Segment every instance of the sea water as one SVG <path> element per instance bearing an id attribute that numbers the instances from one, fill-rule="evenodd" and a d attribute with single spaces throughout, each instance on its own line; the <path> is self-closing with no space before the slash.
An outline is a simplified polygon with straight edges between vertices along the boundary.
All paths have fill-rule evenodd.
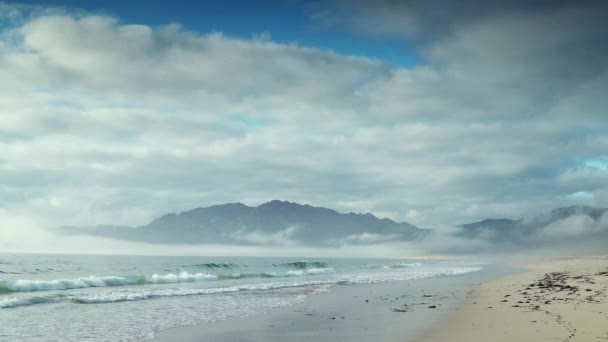
<path id="1" fill-rule="evenodd" d="M 337 286 L 421 279 L 462 274 L 481 270 L 482 266 L 474 261 L 418 260 L 262 258 L 213 257 L 54 255 L 0 255 L 0 341 L 140 341 L 152 338 L 155 331 L 181 326 L 205 323 L 263 313 L 274 308 L 292 305 L 318 293 L 330 291 Z"/>

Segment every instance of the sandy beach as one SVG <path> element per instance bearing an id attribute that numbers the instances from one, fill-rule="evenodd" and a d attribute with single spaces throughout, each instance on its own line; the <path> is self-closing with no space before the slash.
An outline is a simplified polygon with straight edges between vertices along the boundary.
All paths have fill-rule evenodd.
<path id="1" fill-rule="evenodd" d="M 496 279 L 476 287 L 460 307 L 454 309 L 444 320 L 425 331 L 422 335 L 415 339 L 416 342 L 459 341 L 473 342 L 478 341 L 562 341 L 575 342 L 608 341 L 608 300 L 606 291 L 608 287 L 608 256 L 600 256 L 546 261 L 527 265 L 525 272 Z"/>
<path id="2" fill-rule="evenodd" d="M 411 281 L 353 286 L 340 286 L 327 293 L 313 296 L 297 305 L 270 311 L 262 315 L 156 332 L 155 341 L 372 341 L 458 342 L 493 341 L 562 341 L 575 342 L 608 341 L 608 256 L 554 259 L 530 263 L 521 262 L 508 266 L 493 265 L 479 272 L 453 277 L 441 277 Z"/>

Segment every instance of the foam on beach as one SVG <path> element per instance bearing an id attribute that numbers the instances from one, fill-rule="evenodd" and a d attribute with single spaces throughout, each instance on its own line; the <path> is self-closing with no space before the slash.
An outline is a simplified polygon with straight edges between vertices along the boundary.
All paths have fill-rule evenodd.
<path id="1" fill-rule="evenodd" d="M 368 274 L 356 274 L 345 276 L 338 276 L 317 280 L 311 280 L 259 283 L 209 288 L 166 288 L 148 287 L 139 289 L 134 287 L 123 290 L 98 292 L 90 294 L 86 293 L 65 294 L 59 293 L 53 295 L 12 298 L 0 299 L 0 309 L 60 302 L 69 302 L 81 304 L 98 304 L 145 300 L 159 298 L 208 295 L 248 291 L 265 291 L 290 288 L 309 287 L 317 287 L 322 286 L 326 288 L 336 285 L 370 284 L 383 282 L 420 279 L 432 277 L 454 275 L 480 271 L 480 267 L 463 267 L 457 268 L 429 270 L 414 273 Z M 83 289 L 90 287 L 108 287 L 141 284 L 173 284 L 212 281 L 219 278 L 202 273 L 192 274 L 184 272 L 177 275 L 171 274 L 162 276 L 154 275 L 147 279 L 145 283 L 139 278 L 104 277 L 100 278 L 96 277 L 80 278 L 72 280 L 38 281 L 17 281 L 12 285 L 16 292 L 63 290 Z M 285 277 L 294 277 L 319 274 L 329 274 L 331 269 L 311 269 L 306 271 L 295 271 Z"/>

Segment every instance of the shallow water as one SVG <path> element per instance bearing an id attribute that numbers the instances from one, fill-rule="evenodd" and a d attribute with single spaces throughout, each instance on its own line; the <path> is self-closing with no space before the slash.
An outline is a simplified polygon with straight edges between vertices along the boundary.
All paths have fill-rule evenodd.
<path id="1" fill-rule="evenodd" d="M 276 308 L 295 304 L 314 294 L 329 291 L 333 286 L 345 284 L 364 284 L 454 275 L 477 271 L 483 268 L 475 261 L 347 259 L 315 259 L 208 257 L 54 255 L 0 255 L 0 336 L 2 341 L 79 341 L 86 339 L 93 341 L 138 341 L 151 338 L 155 331 L 180 326 L 204 323 L 257 314 Z"/>

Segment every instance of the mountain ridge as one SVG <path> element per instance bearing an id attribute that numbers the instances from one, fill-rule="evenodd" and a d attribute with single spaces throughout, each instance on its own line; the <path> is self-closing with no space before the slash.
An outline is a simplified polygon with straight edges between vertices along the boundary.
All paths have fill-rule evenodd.
<path id="1" fill-rule="evenodd" d="M 538 235 L 542 235 L 547 229 L 560 222 L 578 216 L 587 216 L 595 222 L 599 220 L 604 214 L 608 213 L 608 208 L 600 208 L 581 205 L 573 205 L 554 209 L 549 212 L 537 215 L 530 218 L 510 219 L 503 218 L 497 219 L 486 219 L 458 226 L 459 230 L 454 235 L 458 237 L 467 238 L 479 238 L 490 242 L 497 243 L 502 241 L 513 242 L 531 239 Z"/>
<path id="2" fill-rule="evenodd" d="M 239 202 L 200 207 L 176 213 L 169 213 L 152 220 L 148 224 L 135 227 L 117 226 L 61 227 L 60 231 L 65 234 L 89 235 L 106 237 L 129 241 L 162 244 L 219 244 L 242 245 L 293 245 L 331 247 L 346 245 L 367 245 L 387 242 L 422 241 L 426 237 L 439 231 L 420 228 L 405 222 L 397 222 L 387 218 L 380 218 L 371 213 L 341 213 L 332 209 L 286 201 L 274 200 L 255 206 L 248 206 Z M 567 221 L 586 217 L 583 233 L 590 234 L 608 231 L 608 220 L 600 221 L 608 209 L 585 206 L 568 206 L 554 209 L 529 218 L 512 219 L 504 218 L 489 218 L 461 225 L 450 235 L 465 240 L 481 240 L 496 245 L 530 245 L 548 236 L 553 239 L 560 236 L 568 238 L 569 225 L 581 223 Z M 567 222 L 563 228 L 560 222 Z"/>
<path id="3" fill-rule="evenodd" d="M 61 227 L 62 233 L 102 236 L 140 242 L 200 244 L 208 243 L 219 244 L 259 245 L 264 244 L 274 245 L 283 243 L 300 245 L 337 246 L 343 244 L 362 244 L 383 242 L 391 240 L 406 241 L 416 240 L 428 234 L 429 230 L 416 227 L 406 222 L 396 222 L 387 218 L 381 219 L 370 213 L 340 213 L 332 209 L 285 201 L 274 200 L 252 207 L 238 202 L 196 208 L 178 213 L 169 213 L 161 216 L 142 226 L 134 227 L 104 226 L 88 227 Z"/>

